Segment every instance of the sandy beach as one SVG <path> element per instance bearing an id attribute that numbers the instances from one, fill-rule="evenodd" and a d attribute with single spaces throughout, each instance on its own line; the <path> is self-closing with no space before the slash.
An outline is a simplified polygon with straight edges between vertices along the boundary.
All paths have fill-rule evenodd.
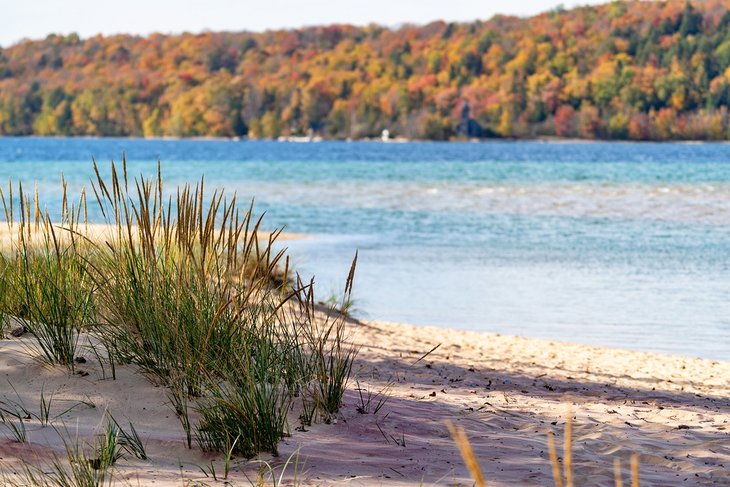
<path id="1" fill-rule="evenodd" d="M 298 430 L 296 410 L 290 417 L 291 435 L 280 444 L 280 456 L 262 455 L 257 459 L 267 462 L 291 486 L 296 475 L 299 485 L 473 485 L 446 427 L 447 419 L 465 428 L 490 485 L 552 485 L 546 433 L 553 430 L 561 446 L 567 410 L 574 414 L 573 459 L 576 485 L 613 485 L 613 461 L 620 458 L 628 485 L 630 454 L 639 453 L 642 485 L 729 485 L 730 476 L 730 363 L 506 336 L 391 323 L 352 323 L 352 340 L 361 346 L 342 408 L 334 421 Z M 211 463 L 222 473 L 223 457 L 185 449 L 183 432 L 163 388 L 153 385 L 131 365 L 118 367 L 117 380 L 105 379 L 91 352 L 72 377 L 65 368 L 48 368 L 35 361 L 27 348 L 32 339 L 27 335 L 0 341 L 0 401 L 23 404 L 30 411 L 38 410 L 40 393 L 53 397 L 51 417 L 71 407 L 45 427 L 34 417 L 26 421 L 29 442 L 16 443 L 4 425 L 0 441 L 0 464 L 6 479 L 13 477 L 22 460 L 39 465 L 64 452 L 60 434 L 89 443 L 100 430 L 106 409 L 125 427 L 130 420 L 146 443 L 150 460 L 141 462 L 128 455 L 117 463 L 115 475 L 119 485 L 217 485 L 205 468 Z M 228 480 L 234 485 L 250 485 L 263 464 L 236 458 Z M 382 397 L 387 399 L 377 413 L 373 411 Z M 370 413 L 362 415 L 363 403 Z"/>
<path id="2" fill-rule="evenodd" d="M 0 487 L 407 487 L 730 487 L 730 0 L 457 2 L 451 1 L 269 1 L 0 1 L 0 220 L 0 366 Z"/>

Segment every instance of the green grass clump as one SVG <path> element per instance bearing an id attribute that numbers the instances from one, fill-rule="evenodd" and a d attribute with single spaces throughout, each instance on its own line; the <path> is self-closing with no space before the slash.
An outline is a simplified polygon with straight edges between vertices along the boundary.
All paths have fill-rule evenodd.
<path id="1" fill-rule="evenodd" d="M 3 317 L 9 315 L 37 338 L 36 345 L 42 360 L 50 364 L 59 364 L 73 370 L 81 332 L 90 325 L 94 312 L 92 284 L 84 254 L 73 235 L 77 231 L 79 212 L 85 206 L 85 196 L 82 192 L 78 205 L 68 208 L 67 198 L 64 198 L 60 229 L 55 229 L 47 215 L 40 215 L 38 195 L 32 200 L 23 191 L 20 184 L 20 222 L 14 224 L 12 212 L 13 205 L 6 202 L 4 192 L 0 193 L 10 233 L 17 236 L 10 253 L 2 256 L 2 271 L 0 287 L 4 290 L 1 300 Z M 34 208 L 34 217 L 31 221 L 31 208 Z M 12 184 L 9 192 L 12 199 Z"/>
<path id="2" fill-rule="evenodd" d="M 118 431 L 117 438 L 117 444 L 135 457 L 141 460 L 147 460 L 148 458 L 145 445 L 141 439 L 136 429 L 133 424 L 129 421 L 129 430 L 125 431 L 111 413 L 107 412 L 109 421 L 115 425 Z"/>
<path id="3" fill-rule="evenodd" d="M 239 354 L 229 356 L 226 363 L 221 363 L 219 373 L 209 375 L 211 381 L 206 399 L 200 402 L 199 409 L 201 420 L 197 431 L 199 444 L 205 450 L 224 451 L 237 439 L 232 452 L 249 457 L 262 450 L 277 454 L 277 446 L 285 431 L 288 411 L 295 391 L 286 384 L 288 343 L 279 336 L 273 310 L 251 313 L 248 317 L 248 327 L 235 339 L 240 340 Z M 219 384 L 218 376 L 224 381 Z"/>
<path id="4" fill-rule="evenodd" d="M 73 441 L 66 435 L 61 435 L 65 448 L 65 456 L 55 456 L 50 464 L 35 462 L 23 461 L 20 471 L 10 475 L 5 470 L 0 468 L 0 479 L 3 485 L 15 487 L 104 487 L 113 485 L 113 476 L 111 470 L 112 463 L 101 463 L 112 459 L 107 457 L 103 460 L 98 455 L 101 450 L 109 446 L 113 440 L 107 427 L 107 432 L 99 441 L 99 448 L 95 455 L 89 455 L 77 439 Z M 107 450 L 104 455 L 111 452 Z"/>
<path id="5" fill-rule="evenodd" d="M 276 452 L 278 443 L 288 429 L 287 414 L 296 396 L 320 411 L 326 420 L 339 409 L 357 349 L 346 343 L 345 315 L 331 311 L 324 320 L 315 308 L 314 285 L 290 278 L 285 250 L 274 250 L 279 232 L 264 234 L 260 231 L 262 217 L 254 217 L 252 204 L 240 209 L 235 195 L 229 198 L 221 191 L 205 195 L 204 180 L 165 193 L 159 165 L 156 177 L 129 179 L 125 163 L 120 173 L 112 162 L 110 174 L 104 177 L 94 163 L 93 203 L 104 222 L 102 235 L 91 235 L 87 230 L 85 193 L 69 207 L 65 187 L 60 225 L 54 226 L 46 213 L 41 213 L 37 194 L 32 200 L 20 190 L 20 220 L 16 222 L 12 184 L 7 199 L 0 193 L 13 240 L 10 250 L 2 254 L 0 286 L 14 290 L 0 299 L 0 313 L 20 320 L 33 335 L 40 356 L 48 363 L 64 365 L 73 371 L 74 361 L 85 331 L 97 360 L 109 362 L 114 379 L 116 364 L 135 363 L 152 381 L 167 387 L 171 406 L 179 416 L 189 448 L 194 437 L 204 450 L 251 456 L 263 451 Z M 351 296 L 355 261 L 344 294 Z M 112 433 L 122 434 L 117 423 L 111 422 Z"/>
<path id="6" fill-rule="evenodd" d="M 2 408 L 0 411 L 0 423 L 5 424 L 8 428 L 14 441 L 18 443 L 26 443 L 28 440 L 28 433 L 24 421 L 24 416 L 17 411 L 12 411 Z"/>
<path id="7" fill-rule="evenodd" d="M 97 445 L 95 458 L 90 460 L 91 465 L 97 470 L 105 471 L 112 467 L 122 456 L 122 447 L 120 443 L 121 433 L 121 429 L 115 420 L 108 413 L 105 424 L 104 434 L 99 436 Z"/>
<path id="8" fill-rule="evenodd" d="M 77 255 L 66 249 L 62 252 L 49 252 L 45 249 L 35 253 L 27 251 L 19 256 L 20 269 L 12 275 L 17 278 L 10 281 L 9 288 L 18 293 L 17 301 L 25 312 L 18 317 L 21 324 L 37 338 L 37 344 L 45 361 L 49 363 L 63 365 L 73 370 L 80 334 L 91 318 L 93 304 L 90 292 L 88 288 L 89 280 Z"/>

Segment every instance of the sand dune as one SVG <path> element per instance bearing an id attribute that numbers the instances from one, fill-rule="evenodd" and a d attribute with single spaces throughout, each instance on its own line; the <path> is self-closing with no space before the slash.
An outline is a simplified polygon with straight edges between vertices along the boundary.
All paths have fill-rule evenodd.
<path id="1" fill-rule="evenodd" d="M 299 454 L 299 467 L 288 466 L 284 476 L 291 479 L 297 469 L 302 485 L 404 485 L 408 484 L 473 485 L 445 425 L 446 419 L 465 427 L 490 485 L 553 485 L 546 447 L 546 432 L 553 430 L 561 444 L 566 411 L 574 413 L 574 466 L 576 485 L 613 485 L 613 460 L 618 457 L 623 463 L 626 486 L 630 453 L 640 453 L 642 485 L 730 485 L 730 362 L 701 360 L 548 341 L 389 323 L 354 324 L 352 339 L 362 347 L 353 372 L 361 387 L 375 394 L 386 389 L 388 400 L 377 414 L 358 414 L 360 399 L 355 380 L 351 382 L 336 422 L 296 430 L 296 410 L 291 413 L 291 435 L 282 442 L 278 459 L 263 454 L 261 459 L 281 467 L 290 455 Z M 31 411 L 38 410 L 40 391 L 53 395 L 52 416 L 74 406 L 54 422 L 57 429 L 66 429 L 69 435 L 91 442 L 107 407 L 124 426 L 129 418 L 147 443 L 150 462 L 126 458 L 119 462 L 117 476 L 135 485 L 216 485 L 201 469 L 212 460 L 222 472 L 221 457 L 185 449 L 183 432 L 167 401 L 164 388 L 154 386 L 132 366 L 119 367 L 117 380 L 104 379 L 91 353 L 79 369 L 89 374 L 70 376 L 65 369 L 49 369 L 34 361 L 26 349 L 30 337 L 0 340 L 0 400 L 21 402 Z M 26 423 L 30 442 L 23 444 L 14 442 L 5 426 L 0 427 L 0 462 L 6 475 L 12 476 L 21 459 L 38 464 L 64 452 L 58 433 L 32 419 Z M 253 480 L 260 466 L 239 458 L 230 479 L 237 485 L 248 485 L 247 477 Z M 437 349 L 422 359 L 418 359 L 439 344 Z"/>

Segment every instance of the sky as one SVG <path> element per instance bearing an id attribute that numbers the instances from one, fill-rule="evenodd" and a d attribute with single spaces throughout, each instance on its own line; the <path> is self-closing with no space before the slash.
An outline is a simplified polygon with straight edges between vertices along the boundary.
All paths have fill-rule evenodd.
<path id="1" fill-rule="evenodd" d="M 560 0 L 516 0 L 510 2 L 487 0 L 237 0 L 0 0 L 0 46 L 8 46 L 24 38 L 41 39 L 50 33 L 65 34 L 75 32 L 84 38 L 98 34 L 130 33 L 134 34 L 196 32 L 207 30 L 256 31 L 338 23 L 365 25 L 373 22 L 388 26 L 395 26 L 405 23 L 423 24 L 435 20 L 458 21 L 485 20 L 498 13 L 526 16 L 552 9 L 561 4 Z M 568 1 L 561 2 L 567 8 L 577 5 L 602 2 L 598 0 Z"/>

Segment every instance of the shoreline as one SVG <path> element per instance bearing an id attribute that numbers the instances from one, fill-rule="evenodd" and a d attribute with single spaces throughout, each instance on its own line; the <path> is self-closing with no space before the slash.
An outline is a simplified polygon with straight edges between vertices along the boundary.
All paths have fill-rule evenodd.
<path id="1" fill-rule="evenodd" d="M 497 331 L 488 329 L 480 330 L 460 327 L 457 322 L 440 324 L 426 323 L 416 325 L 420 328 L 431 328 L 435 330 L 452 330 L 459 333 L 473 333 L 498 337 L 502 336 L 517 339 L 523 339 L 539 341 L 547 343 L 555 342 L 567 345 L 593 347 L 597 349 L 616 350 L 639 353 L 661 354 L 678 359 L 691 359 L 715 361 L 722 360 L 714 357 L 706 357 L 673 351 L 630 348 L 622 344 L 606 344 L 591 342 L 590 338 L 583 338 L 577 337 L 573 340 L 560 337 L 535 336 L 529 333 L 515 333 L 510 330 Z M 324 238 L 330 238 L 334 236 L 315 233 L 303 233 L 283 231 L 276 238 L 275 243 L 279 248 L 287 249 L 287 254 L 292 258 L 292 262 L 296 262 L 297 255 L 292 253 L 288 245 L 303 242 L 317 242 Z M 100 241 L 109 236 L 109 232 L 115 231 L 112 226 L 102 223 L 89 223 L 85 226 L 88 230 L 87 237 L 95 241 Z M 15 235 L 6 224 L 0 224 L 0 251 L 8 251 L 13 249 Z M 396 323 L 398 322 L 383 317 L 375 318 L 361 318 L 355 315 L 353 318 L 359 321 L 372 321 L 382 323 Z M 263 243 L 276 231 L 267 228 L 258 230 L 259 241 Z M 58 236 L 63 240 L 64 232 L 56 230 Z M 85 225 L 79 224 L 79 232 L 83 229 Z M 33 238 L 39 237 L 34 229 Z M 17 232 L 17 224 L 12 231 Z M 30 226 L 35 229 L 34 223 Z M 297 270 L 295 266 L 291 269 Z"/>
<path id="2" fill-rule="evenodd" d="M 510 340 L 525 340 L 542 343 L 546 346 L 556 344 L 567 347 L 586 347 L 594 350 L 599 353 L 603 352 L 607 353 L 620 352 L 654 355 L 676 360 L 697 360 L 711 362 L 730 362 L 730 357 L 725 359 L 707 356 L 694 355 L 690 352 L 671 351 L 660 349 L 633 348 L 623 344 L 615 343 L 602 343 L 593 341 L 590 337 L 586 338 L 576 337 L 572 338 L 544 336 L 535 335 L 530 333 L 523 333 L 519 334 L 508 331 L 478 330 L 458 327 L 454 325 L 444 325 L 425 324 L 421 325 L 409 325 L 421 328 L 429 328 L 450 330 L 460 333 L 473 334 L 477 336 L 487 336 L 497 339 L 504 338 Z M 383 324 L 405 325 L 404 323 L 386 320 L 373 320 Z"/>
<path id="3" fill-rule="evenodd" d="M 464 427 L 490 486 L 545 485 L 553 482 L 547 452 L 547 433 L 552 430 L 561 446 L 567 410 L 573 415 L 573 462 L 576 485 L 613 484 L 613 459 L 621 459 L 626 483 L 630 454 L 639 454 L 642 485 L 689 485 L 682 479 L 691 478 L 690 485 L 712 485 L 727 479 L 730 453 L 730 363 L 502 335 L 393 323 L 352 321 L 352 341 L 360 346 L 342 408 L 330 424 L 320 423 L 297 431 L 297 417 L 290 416 L 291 435 L 280 443 L 280 457 L 258 456 L 280 470 L 289 458 L 297 455 L 299 467 L 286 466 L 285 479 L 298 474 L 302 485 L 388 485 L 433 484 L 473 485 L 444 423 L 448 420 Z M 46 368 L 34 362 L 21 348 L 27 338 L 0 340 L 0 370 L 29 408 L 37 408 L 39 390 L 54 394 L 59 407 L 68 401 L 93 400 L 95 408 L 78 407 L 60 418 L 83 438 L 92 438 L 107 407 L 125 425 L 128 417 L 147 443 L 150 462 L 125 459 L 117 468 L 122 479 L 165 486 L 180 485 L 181 478 L 193 482 L 211 482 L 199 468 L 211 461 L 222 465 L 222 458 L 184 448 L 184 435 L 162 388 L 153 385 L 131 366 L 120 366 L 117 381 L 103 380 L 92 356 L 82 369 L 90 375 L 69 377 L 65 370 Z M 50 431 L 29 422 L 30 444 L 17 444 L 0 435 L 0 464 L 6 471 L 21 458 L 48 458 L 61 453 L 58 440 Z M 253 479 L 260 466 L 238 458 L 230 477 L 235 485 L 247 485 L 246 476 Z M 0 399 L 16 394 L 6 385 L 0 388 Z M 370 414 L 358 413 L 364 402 L 369 402 Z M 373 415 L 374 405 L 383 398 L 382 410 Z"/>
<path id="4" fill-rule="evenodd" d="M 520 334 L 487 330 L 477 330 L 459 327 L 454 325 L 419 324 L 405 323 L 383 319 L 363 320 L 355 319 L 365 323 L 376 323 L 381 326 L 406 327 L 414 327 L 420 329 L 426 329 L 438 335 L 443 335 L 443 332 L 450 332 L 471 337 L 472 339 L 489 338 L 498 342 L 506 340 L 508 342 L 526 341 L 544 346 L 557 346 L 561 348 L 580 349 L 588 349 L 597 354 L 626 353 L 660 357 L 667 360 L 680 360 L 701 361 L 710 363 L 715 362 L 721 364 L 726 363 L 730 364 L 730 357 L 723 359 L 697 356 L 686 353 L 631 348 L 619 345 L 592 343 L 585 341 L 556 337 L 537 336 L 528 334 Z"/>
<path id="5" fill-rule="evenodd" d="M 64 139 L 75 140 L 112 140 L 178 141 L 221 142 L 258 142 L 296 144 L 316 144 L 324 142 L 354 143 L 367 142 L 386 144 L 417 143 L 467 143 L 471 144 L 488 143 L 521 143 L 525 142 L 564 145 L 599 144 L 650 144 L 717 145 L 723 145 L 730 144 L 730 140 L 681 139 L 657 140 L 601 139 L 562 138 L 556 136 L 516 137 L 464 138 L 456 138 L 447 140 L 394 138 L 387 140 L 383 140 L 379 137 L 363 138 L 354 139 L 350 138 L 330 138 L 318 136 L 310 140 L 304 140 L 304 136 L 281 136 L 277 138 L 251 138 L 247 136 L 194 136 L 188 137 L 166 136 L 145 137 L 141 136 L 93 135 L 30 135 L 0 135 L 0 139 L 37 139 L 60 140 Z"/>

